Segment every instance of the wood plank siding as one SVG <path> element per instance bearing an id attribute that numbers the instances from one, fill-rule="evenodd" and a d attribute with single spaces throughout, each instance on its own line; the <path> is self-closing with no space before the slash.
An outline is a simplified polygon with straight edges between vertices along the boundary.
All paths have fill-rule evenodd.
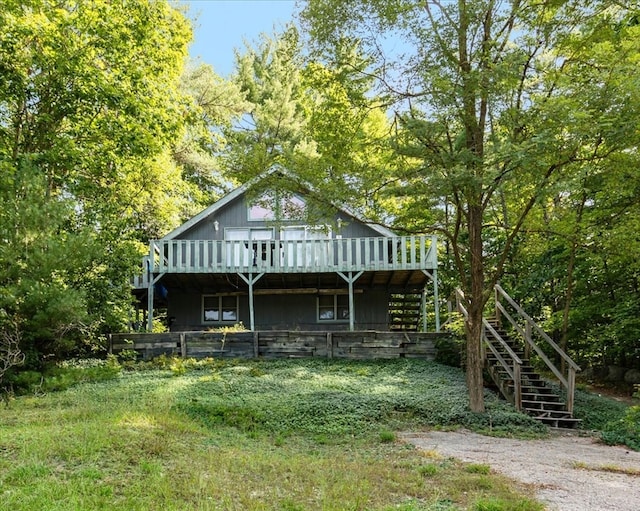
<path id="1" fill-rule="evenodd" d="M 436 333 L 356 331 L 352 332 L 284 331 L 272 331 L 238 332 L 225 333 L 219 332 L 190 332 L 157 334 L 123 333 L 110 335 L 110 352 L 116 354 L 124 350 L 135 350 L 140 358 L 148 360 L 162 354 L 196 358 L 290 358 L 313 357 L 358 359 L 397 358 L 422 358 L 432 360 L 436 357 L 436 340 L 449 340 L 449 335 Z"/>

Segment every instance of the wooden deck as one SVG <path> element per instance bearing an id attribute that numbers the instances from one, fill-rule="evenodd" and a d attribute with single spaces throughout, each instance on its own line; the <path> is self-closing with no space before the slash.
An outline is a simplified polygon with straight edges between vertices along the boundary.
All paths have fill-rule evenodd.
<path id="1" fill-rule="evenodd" d="M 144 271 L 133 279 L 132 284 L 137 289 L 149 287 L 149 279 L 161 274 L 257 274 L 311 274 L 370 271 L 381 272 L 388 271 L 437 270 L 437 250 L 435 237 L 425 236 L 399 236 L 392 237 L 352 238 L 312 240 L 254 240 L 250 241 L 210 240 L 151 240 L 149 255 L 144 258 Z"/>

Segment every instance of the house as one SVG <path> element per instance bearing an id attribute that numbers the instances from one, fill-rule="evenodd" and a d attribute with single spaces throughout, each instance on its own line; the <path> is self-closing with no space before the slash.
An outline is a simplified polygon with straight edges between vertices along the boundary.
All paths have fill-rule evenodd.
<path id="1" fill-rule="evenodd" d="M 151 240 L 149 252 L 143 262 L 144 273 L 134 279 L 134 293 L 141 308 L 147 312 L 146 323 L 150 331 L 156 307 L 165 306 L 171 331 L 205 330 L 240 323 L 251 330 L 382 330 L 427 330 L 427 316 L 431 329 L 439 329 L 437 290 L 437 250 L 435 237 L 421 236 L 398 236 L 386 228 L 366 221 L 344 207 L 334 207 L 332 213 L 319 218 L 312 188 L 296 181 L 292 191 L 265 188 L 265 182 L 282 170 L 275 169 L 233 191 L 159 240 Z"/>

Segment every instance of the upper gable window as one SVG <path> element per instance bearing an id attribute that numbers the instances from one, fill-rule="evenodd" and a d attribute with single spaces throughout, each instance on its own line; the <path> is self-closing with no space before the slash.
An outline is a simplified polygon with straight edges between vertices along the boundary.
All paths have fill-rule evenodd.
<path id="1" fill-rule="evenodd" d="M 248 220 L 252 221 L 269 220 L 273 220 L 276 218 L 275 211 L 268 204 L 260 203 L 249 206 Z"/>
<path id="2" fill-rule="evenodd" d="M 278 194 L 266 193 L 255 200 L 248 208 L 248 221 L 280 220 L 302 220 L 305 214 L 306 204 L 303 199 L 295 195 L 290 194 L 283 196 Z"/>

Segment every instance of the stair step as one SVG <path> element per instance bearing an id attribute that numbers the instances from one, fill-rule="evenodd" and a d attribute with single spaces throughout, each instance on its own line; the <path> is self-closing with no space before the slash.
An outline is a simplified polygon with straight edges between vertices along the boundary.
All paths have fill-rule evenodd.
<path id="1" fill-rule="evenodd" d="M 554 428 L 571 429 L 578 425 L 581 421 L 580 419 L 570 418 L 562 418 L 540 417 L 535 417 L 533 418 L 541 422 L 550 427 Z"/>
<path id="2" fill-rule="evenodd" d="M 566 404 L 563 402 L 550 402 L 538 401 L 522 400 L 522 406 L 528 410 L 537 411 L 566 411 Z"/>
<path id="3" fill-rule="evenodd" d="M 561 397 L 554 393 L 538 393 L 522 390 L 521 393 L 523 399 L 534 401 L 540 401 L 559 402 L 561 399 Z"/>

